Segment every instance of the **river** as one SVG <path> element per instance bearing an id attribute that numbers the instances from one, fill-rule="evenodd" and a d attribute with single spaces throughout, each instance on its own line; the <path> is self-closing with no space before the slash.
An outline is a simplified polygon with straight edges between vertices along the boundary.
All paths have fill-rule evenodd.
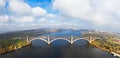
<path id="1" fill-rule="evenodd" d="M 0 58 L 118 58 L 109 53 L 101 50 L 99 49 L 88 45 L 88 42 L 84 40 L 79 40 L 77 41 L 73 44 L 72 45 L 68 42 L 64 40 L 57 40 L 53 42 L 49 45 L 46 43 L 40 40 L 35 40 L 33 41 L 31 46 L 24 47 L 24 48 L 17 50 L 13 52 L 8 53 L 1 55 L 0 54 Z M 63 33 L 66 34 L 71 34 L 67 32 L 68 33 Z"/>

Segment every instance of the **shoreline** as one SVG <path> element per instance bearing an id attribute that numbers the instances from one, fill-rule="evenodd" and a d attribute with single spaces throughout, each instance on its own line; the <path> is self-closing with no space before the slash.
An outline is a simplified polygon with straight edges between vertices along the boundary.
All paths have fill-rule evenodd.
<path id="1" fill-rule="evenodd" d="M 28 43 L 26 45 L 19 47 L 21 48 L 16 48 L 16 49 L 4 52 L 0 54 L 1 55 L 7 54 L 8 53 L 13 52 L 17 50 L 21 49 L 27 46 L 30 46 L 32 44 Z"/>
<path id="2" fill-rule="evenodd" d="M 95 45 L 90 43 L 90 45 L 97 48 L 109 53 L 112 54 L 112 55 L 117 57 L 120 58 L 120 54 L 113 52 L 110 51 L 101 47 L 95 46 Z"/>

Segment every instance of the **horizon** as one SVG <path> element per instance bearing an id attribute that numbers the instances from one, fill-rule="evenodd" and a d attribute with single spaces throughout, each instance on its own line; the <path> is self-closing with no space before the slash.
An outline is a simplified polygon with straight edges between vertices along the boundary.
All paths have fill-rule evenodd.
<path id="1" fill-rule="evenodd" d="M 70 28 L 81 29 L 94 30 L 103 31 L 112 32 L 116 32 L 120 33 L 120 13 L 120 1 L 118 0 L 96 0 L 98 1 L 90 0 L 55 0 L 0 0 L 0 33 L 3 33 L 15 31 L 29 30 L 34 29 L 51 28 L 61 28 L 65 29 Z"/>
<path id="2" fill-rule="evenodd" d="M 12 33 L 13 31 L 13 33 L 16 32 L 20 32 L 33 30 L 39 30 L 44 29 L 44 30 L 48 29 L 52 30 L 51 29 L 64 30 L 82 30 L 95 31 L 102 32 L 106 32 L 110 33 L 108 32 L 113 33 L 120 33 L 120 32 L 113 32 L 100 30 L 88 29 L 80 29 L 68 28 L 42 28 L 38 29 L 33 29 L 21 30 L 16 30 L 10 31 L 0 32 L 0 34 Z"/>

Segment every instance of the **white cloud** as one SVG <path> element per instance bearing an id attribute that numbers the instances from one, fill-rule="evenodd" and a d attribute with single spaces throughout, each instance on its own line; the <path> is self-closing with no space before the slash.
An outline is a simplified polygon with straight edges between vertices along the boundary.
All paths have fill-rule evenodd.
<path id="1" fill-rule="evenodd" d="M 22 0 L 11 0 L 7 1 L 9 2 L 9 7 L 8 5 L 10 15 L 9 13 L 9 15 L 11 20 L 15 22 L 22 22 L 20 23 L 30 22 L 34 21 L 34 17 L 32 15 L 32 8 L 26 3 Z"/>
<path id="2" fill-rule="evenodd" d="M 37 7 L 31 8 L 31 6 L 26 3 L 22 0 L 9 0 L 9 8 L 8 6 L 10 14 L 11 15 L 9 15 L 11 20 L 15 22 L 19 22 L 23 23 L 28 22 L 33 22 L 37 19 L 35 18 L 39 19 L 36 17 L 42 17 L 46 15 L 47 13 L 47 11 L 40 7 Z"/>
<path id="3" fill-rule="evenodd" d="M 91 6 L 90 8 L 88 0 L 55 0 L 55 1 L 53 5 L 54 8 L 60 10 L 64 15 L 76 18 L 82 18 L 87 14 L 88 14 L 91 9 Z M 84 5 L 84 6 L 83 7 L 83 5 Z"/>
<path id="4" fill-rule="evenodd" d="M 58 21 L 57 17 L 58 19 L 57 15 L 50 13 L 51 14 L 46 14 L 46 15 L 38 19 L 37 23 L 44 25 L 45 24 L 53 24 L 50 22 L 54 22 L 54 23 Z"/>
<path id="5" fill-rule="evenodd" d="M 49 18 L 56 18 L 57 16 L 53 14 L 47 14 L 46 17 Z"/>
<path id="6" fill-rule="evenodd" d="M 5 14 L 6 10 L 5 6 L 6 4 L 6 0 L 0 0 L 0 15 L 4 16 L 3 15 Z"/>
<path id="7" fill-rule="evenodd" d="M 4 23 L 8 21 L 9 19 L 8 15 L 2 15 L 4 16 L 0 16 L 0 23 Z"/>
<path id="8" fill-rule="evenodd" d="M 47 14 L 47 11 L 42 8 L 38 7 L 34 7 L 36 8 L 32 8 L 33 16 L 35 16 L 39 17 L 43 16 Z"/>
<path id="9" fill-rule="evenodd" d="M 0 7 L 1 7 L 5 6 L 6 0 L 0 0 Z"/>
<path id="10" fill-rule="evenodd" d="M 120 0 L 55 0 L 53 3 L 53 8 L 59 10 L 63 15 L 68 16 L 74 18 L 86 20 L 93 22 L 95 24 L 100 24 L 98 25 L 112 23 L 113 20 L 116 20 L 120 19 Z M 120 23 L 120 20 L 119 21 Z"/>
<path id="11" fill-rule="evenodd" d="M 47 15 L 47 11 L 44 9 L 40 7 L 37 7 L 31 8 L 31 6 L 26 3 L 22 0 L 9 0 L 9 5 L 8 9 L 9 7 L 10 16 L 11 20 L 15 22 L 22 22 L 20 23 L 24 22 L 22 23 L 29 22 L 35 22 L 33 21 L 40 19 L 38 18 L 45 17 Z"/>
<path id="12" fill-rule="evenodd" d="M 33 22 L 34 20 L 35 19 L 31 16 L 27 16 L 17 17 L 11 16 L 10 18 L 15 22 L 23 22 L 21 23 L 29 22 Z"/>
<path id="13" fill-rule="evenodd" d="M 39 19 L 38 19 L 37 23 L 39 23 L 39 24 L 47 22 L 46 18 L 41 18 Z"/>
<path id="14" fill-rule="evenodd" d="M 25 3 L 24 0 L 0 0 L 0 26 L 4 26 L 3 27 L 7 26 L 7 27 L 13 24 L 11 28 L 11 30 L 14 26 L 18 26 L 17 28 L 23 27 L 27 29 L 31 29 L 35 27 L 35 28 L 48 27 L 48 28 L 51 27 L 70 28 L 74 27 L 77 28 L 86 28 L 90 29 L 94 28 L 103 30 L 104 29 L 113 30 L 119 29 L 120 23 L 120 0 L 55 0 L 53 3 L 53 8 L 59 10 L 60 12 L 60 13 L 56 15 L 56 14 L 49 13 L 48 14 L 46 10 L 38 6 L 32 8 L 29 4 Z M 8 4 L 8 6 L 6 6 L 6 1 Z M 74 20 L 74 18 L 76 19 L 80 19 L 78 20 Z M 8 23 L 10 20 L 10 24 Z M 54 11 L 53 9 L 51 12 Z M 112 26 L 109 25 L 112 24 Z M 92 26 L 93 24 L 93 28 Z M 120 30 L 116 30 L 118 31 Z M 6 23 L 8 24 L 5 24 Z M 31 24 L 28 24 L 29 23 Z"/>
<path id="15" fill-rule="evenodd" d="M 30 6 L 26 3 L 25 3 L 21 0 L 9 0 L 9 10 L 12 15 L 17 15 L 22 16 L 31 14 L 32 11 Z"/>

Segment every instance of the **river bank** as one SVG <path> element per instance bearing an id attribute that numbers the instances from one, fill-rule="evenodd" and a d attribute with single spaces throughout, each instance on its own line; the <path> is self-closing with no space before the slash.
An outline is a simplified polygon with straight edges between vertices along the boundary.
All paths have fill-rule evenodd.
<path id="1" fill-rule="evenodd" d="M 120 53 L 118 53 L 115 51 L 112 50 L 114 49 L 108 48 L 108 45 L 106 49 L 104 45 L 103 47 L 104 43 L 101 43 L 101 44 L 96 41 L 94 41 L 88 44 L 94 47 L 98 48 L 109 53 L 114 55 L 115 56 L 119 57 L 120 58 Z"/>
<path id="2" fill-rule="evenodd" d="M 1 55 L 7 53 L 20 49 L 30 45 L 32 45 L 24 40 L 15 39 L 11 39 L 9 40 L 0 40 L 0 53 Z"/>
<path id="3" fill-rule="evenodd" d="M 28 44 L 24 46 L 21 46 L 21 47 L 11 50 L 0 53 L 0 55 L 2 55 L 8 53 L 13 52 L 17 50 L 21 49 L 27 46 L 30 46 L 32 44 Z"/>
<path id="4" fill-rule="evenodd" d="M 92 46 L 100 49 L 109 53 L 114 55 L 115 56 L 119 57 L 120 58 L 120 54 L 114 52 L 110 52 L 109 50 L 99 47 L 98 47 L 94 45 L 90 44 Z"/>

